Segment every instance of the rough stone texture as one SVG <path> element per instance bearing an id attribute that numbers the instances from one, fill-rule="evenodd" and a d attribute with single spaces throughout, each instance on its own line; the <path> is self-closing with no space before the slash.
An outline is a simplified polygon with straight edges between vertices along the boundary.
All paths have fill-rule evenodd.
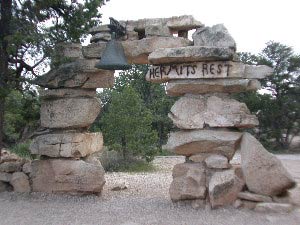
<path id="1" fill-rule="evenodd" d="M 21 161 L 11 161 L 9 162 L 5 162 L 0 164 L 0 172 L 5 172 L 10 173 L 14 172 L 21 171 L 22 167 L 22 165 L 25 163 Z"/>
<path id="2" fill-rule="evenodd" d="M 170 80 L 196 79 L 226 78 L 234 78 L 257 79 L 261 79 L 272 74 L 273 70 L 269 67 L 264 65 L 258 66 L 250 65 L 246 65 L 242 63 L 238 62 L 226 61 L 214 61 L 212 62 L 199 62 L 178 64 L 150 66 L 150 67 L 146 75 L 146 80 L 155 83 L 159 83 L 166 82 Z"/>
<path id="3" fill-rule="evenodd" d="M 93 164 L 87 163 L 81 160 L 70 160 L 55 159 L 51 160 L 36 160 L 32 162 L 32 171 L 31 175 L 32 181 L 32 190 L 35 192 L 60 193 L 77 194 L 86 194 L 101 193 L 103 186 L 105 182 L 104 175 L 104 171 L 102 166 L 97 166 Z"/>
<path id="4" fill-rule="evenodd" d="M 0 181 L 6 182 L 10 182 L 12 174 L 11 173 L 1 172 L 0 173 Z"/>
<path id="5" fill-rule="evenodd" d="M 98 33 L 105 32 L 110 32 L 110 27 L 109 29 L 108 25 L 99 25 L 101 26 L 96 26 L 91 28 L 89 31 L 89 33 L 93 35 Z"/>
<path id="6" fill-rule="evenodd" d="M 235 52 L 236 48 L 236 44 L 234 40 L 226 28 L 223 24 L 218 24 L 211 27 L 205 27 L 199 28 L 194 32 L 192 36 L 194 43 L 195 46 L 204 46 L 221 47 L 219 48 L 225 47 L 233 49 Z"/>
<path id="7" fill-rule="evenodd" d="M 46 74 L 37 78 L 34 83 L 40 86 L 48 88 L 65 88 L 63 87 L 72 88 L 76 88 L 76 87 L 93 89 L 98 88 L 105 88 L 112 87 L 114 82 L 114 71 L 96 69 L 95 66 L 98 60 L 93 60 L 81 59 L 74 62 L 69 63 L 61 65 L 59 68 L 52 70 Z"/>
<path id="8" fill-rule="evenodd" d="M 284 192 L 288 189 L 295 186 L 295 181 L 282 164 L 277 158 L 266 150 L 252 135 L 248 133 L 244 133 L 242 138 L 241 145 L 241 164 L 243 172 L 248 189 L 252 192 L 263 195 L 274 196 Z"/>
<path id="9" fill-rule="evenodd" d="M 226 48 L 208 47 L 202 46 L 186 46 L 188 47 L 165 48 L 161 48 L 154 51 L 149 55 L 148 59 L 150 63 L 155 65 L 157 64 L 180 63 L 201 61 L 232 60 L 235 53 L 232 49 Z"/>
<path id="10" fill-rule="evenodd" d="M 13 153 L 12 153 L 8 150 L 3 148 L 1 151 L 0 163 L 7 162 L 23 161 L 22 160 L 22 158 L 21 158 L 17 155 Z"/>
<path id="11" fill-rule="evenodd" d="M 199 154 L 192 155 L 189 157 L 189 161 L 190 160 L 194 162 L 204 162 L 206 158 L 207 158 L 212 155 L 215 155 L 211 153 L 201 153 Z"/>
<path id="12" fill-rule="evenodd" d="M 171 33 L 169 28 L 165 26 L 163 26 L 159 24 L 158 25 L 154 25 L 148 26 L 145 28 L 145 35 L 146 37 L 157 36 L 168 37 L 172 36 L 172 33 Z"/>
<path id="13" fill-rule="evenodd" d="M 66 57 L 70 59 L 77 60 L 75 59 L 83 58 L 82 51 L 82 47 L 80 43 L 60 43 L 55 46 L 55 53 L 58 58 Z"/>
<path id="14" fill-rule="evenodd" d="M 30 174 L 32 170 L 31 169 L 31 162 L 28 162 L 24 164 L 22 168 L 22 171 L 26 174 Z"/>
<path id="15" fill-rule="evenodd" d="M 273 203 L 258 203 L 255 208 L 254 210 L 258 212 L 281 213 L 288 213 L 292 211 L 293 210 L 293 206 L 291 204 Z"/>
<path id="16" fill-rule="evenodd" d="M 242 79 L 201 79 L 203 80 L 197 79 L 199 80 L 173 80 L 169 82 L 166 87 L 166 91 L 169 96 L 181 96 L 187 93 L 194 94 L 219 93 L 235 93 L 251 91 L 257 90 L 261 88 L 260 82 L 256 80 Z"/>
<path id="17" fill-rule="evenodd" d="M 207 130 L 193 130 L 189 131 L 180 131 L 171 133 L 165 148 L 174 153 L 187 156 L 193 155 L 199 153 L 211 153 L 220 154 L 226 156 L 230 160 L 233 156 L 238 147 L 242 133 L 236 132 L 223 131 Z"/>
<path id="18" fill-rule="evenodd" d="M 21 172 L 17 172 L 13 173 L 10 183 L 12 185 L 15 192 L 30 192 L 31 190 L 29 182 L 29 178 L 28 177 L 25 173 Z"/>
<path id="19" fill-rule="evenodd" d="M 63 133 L 59 134 L 47 134 L 39 136 L 35 138 L 30 146 L 31 154 L 44 155 L 51 157 L 72 157 L 77 158 L 84 157 L 95 152 L 101 151 L 103 147 L 103 137 L 101 133 Z"/>
<path id="20" fill-rule="evenodd" d="M 197 199 L 204 199 L 206 196 L 206 182 L 205 167 L 200 163 L 181 163 L 183 164 L 178 164 L 174 166 L 173 171 L 173 180 L 170 187 L 169 191 L 170 195 L 172 201 L 186 200 Z"/>
<path id="21" fill-rule="evenodd" d="M 192 43 L 191 41 L 185 38 L 177 37 L 151 37 L 147 38 L 144 38 L 140 40 L 124 41 L 122 44 L 124 48 L 125 55 L 129 63 L 138 64 L 148 64 L 148 55 L 155 50 L 161 48 L 170 48 L 180 46 L 178 47 L 183 47 L 191 45 Z M 83 47 L 83 53 L 84 57 L 89 58 L 100 58 L 107 44 L 99 42 L 100 43 L 93 43 L 87 46 Z"/>
<path id="22" fill-rule="evenodd" d="M 228 164 L 228 160 L 225 156 L 221 155 L 212 155 L 208 157 L 205 160 L 206 165 L 208 168 L 217 169 L 226 169 L 230 167 L 229 162 Z"/>
<path id="23" fill-rule="evenodd" d="M 8 185 L 10 184 L 6 182 L 0 181 L 0 192 L 11 191 L 12 191 L 12 189 L 11 185 Z"/>
<path id="24" fill-rule="evenodd" d="M 111 34 L 108 32 L 103 32 L 95 34 L 91 37 L 90 42 L 95 42 L 102 41 L 107 42 L 111 40 Z"/>
<path id="25" fill-rule="evenodd" d="M 181 97 L 172 107 L 168 116 L 178 128 L 185 129 L 200 129 L 206 126 L 213 127 L 230 127 L 247 128 L 251 128 L 259 124 L 258 120 L 255 115 L 252 115 L 246 105 L 246 104 L 238 102 L 237 100 L 231 99 L 225 96 L 214 96 L 208 95 L 204 96 L 196 95 L 186 95 L 188 96 Z"/>
<path id="26" fill-rule="evenodd" d="M 44 100 L 45 99 L 67 98 L 88 97 L 92 98 L 95 97 L 96 97 L 96 89 L 90 89 L 72 88 L 61 88 L 59 89 L 49 89 L 45 90 L 43 89 L 39 90 L 39 95 L 40 99 Z"/>
<path id="27" fill-rule="evenodd" d="M 221 172 L 217 172 L 214 174 L 209 182 L 209 194 L 210 202 L 212 206 L 212 208 L 215 208 L 219 206 L 223 206 L 232 204 L 236 201 L 238 193 L 243 189 L 244 183 L 243 179 L 236 174 L 234 169 L 229 169 L 231 170 L 226 170 Z"/>
<path id="28" fill-rule="evenodd" d="M 64 99 L 51 100 L 43 101 L 41 105 L 41 126 L 48 128 L 72 128 L 87 127 L 91 125 L 99 114 L 101 109 L 100 100 L 96 98 L 62 98 Z"/>
<path id="29" fill-rule="evenodd" d="M 245 200 L 253 201 L 258 202 L 272 202 L 272 198 L 268 196 L 256 194 L 248 192 L 241 192 L 238 194 L 238 198 Z"/>
<path id="30" fill-rule="evenodd" d="M 242 200 L 242 207 L 248 209 L 253 210 L 256 206 L 258 203 L 258 202 L 249 201 L 245 200 Z"/>

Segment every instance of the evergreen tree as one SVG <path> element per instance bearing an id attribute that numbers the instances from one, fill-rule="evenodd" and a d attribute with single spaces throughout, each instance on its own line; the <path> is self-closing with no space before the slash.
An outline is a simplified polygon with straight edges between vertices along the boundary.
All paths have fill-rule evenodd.
<path id="1" fill-rule="evenodd" d="M 124 86 L 120 92 L 116 90 L 112 91 L 111 103 L 108 107 L 107 111 L 101 119 L 102 128 L 105 144 L 108 145 L 110 149 L 116 150 L 122 153 L 124 160 L 126 160 L 131 156 L 140 155 L 148 161 L 152 160 L 156 153 L 157 133 L 152 129 L 151 125 L 153 118 L 152 114 L 145 106 L 138 93 L 130 86 Z"/>
<path id="2" fill-rule="evenodd" d="M 79 42 L 82 37 L 87 33 L 88 29 L 100 23 L 100 17 L 99 8 L 104 2 L 104 0 L 92 0 L 78 1 L 56 0 L 0 0 L 0 149 L 4 145 L 3 140 L 4 136 L 3 129 L 4 124 L 5 100 L 11 90 L 17 90 L 22 91 L 27 87 L 31 87 L 27 81 L 43 72 L 43 69 L 53 55 L 53 50 L 56 43 L 63 42 Z"/>

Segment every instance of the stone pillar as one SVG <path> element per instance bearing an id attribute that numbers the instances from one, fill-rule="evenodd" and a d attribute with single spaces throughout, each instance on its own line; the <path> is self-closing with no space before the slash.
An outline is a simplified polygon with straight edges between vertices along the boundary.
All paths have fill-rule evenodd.
<path id="1" fill-rule="evenodd" d="M 41 125 L 43 129 L 37 133 L 30 147 L 31 153 L 40 156 L 40 160 L 33 160 L 31 170 L 32 191 L 54 193 L 83 194 L 100 194 L 105 183 L 104 174 L 104 170 L 100 163 L 93 155 L 101 152 L 103 148 L 103 138 L 101 132 L 93 133 L 87 132 L 89 128 L 101 111 L 101 102 L 96 96 L 96 88 L 103 88 L 113 86 L 114 78 L 114 71 L 106 71 L 95 69 L 96 59 L 90 60 L 82 58 L 81 45 L 72 43 L 68 44 L 60 45 L 57 55 L 65 60 L 63 64 L 44 75 L 39 78 L 34 82 L 44 88 L 40 91 L 41 107 Z"/>
<path id="2" fill-rule="evenodd" d="M 181 130 L 171 133 L 165 148 L 175 153 L 186 157 L 186 162 L 175 166 L 173 170 L 173 181 L 170 187 L 170 197 L 173 202 L 190 202 L 196 208 L 207 206 L 214 208 L 235 204 L 237 199 L 246 199 L 245 195 L 258 194 L 265 195 L 256 202 L 270 201 L 272 195 L 278 195 L 294 185 L 294 181 L 284 169 L 280 162 L 269 155 L 257 141 L 242 132 L 244 128 L 252 128 L 258 125 L 258 121 L 255 115 L 252 115 L 245 104 L 233 99 L 229 94 L 256 90 L 260 88 L 260 84 L 258 80 L 264 78 L 272 73 L 272 69 L 266 66 L 252 66 L 237 62 L 235 54 L 236 48 L 235 42 L 223 25 L 216 25 L 212 27 L 200 27 L 193 35 L 194 45 L 185 47 L 158 49 L 151 53 L 148 58 L 151 66 L 146 76 L 147 80 L 153 82 L 168 82 L 166 89 L 168 96 L 180 96 L 171 109 L 169 116 L 173 120 L 173 124 Z M 239 147 L 243 156 L 249 157 L 254 154 L 259 155 L 257 148 L 262 148 L 263 161 L 251 168 L 248 160 L 244 160 L 245 165 L 231 165 L 230 161 Z M 270 180 L 273 172 L 265 173 L 269 168 L 268 162 L 273 165 L 281 178 L 274 182 L 270 181 L 263 186 L 256 184 L 261 182 L 260 171 L 264 173 L 261 177 Z M 255 147 L 251 150 L 251 146 L 246 146 L 250 141 Z M 245 194 L 244 189 L 254 192 Z"/>

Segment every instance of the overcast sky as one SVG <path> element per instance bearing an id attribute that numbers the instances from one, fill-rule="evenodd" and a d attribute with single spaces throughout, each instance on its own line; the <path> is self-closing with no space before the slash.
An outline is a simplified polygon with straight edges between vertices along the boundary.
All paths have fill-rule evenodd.
<path id="1" fill-rule="evenodd" d="M 211 26 L 219 23 L 223 23 L 236 41 L 238 51 L 248 51 L 254 53 L 258 53 L 265 47 L 265 43 L 270 40 L 277 41 L 290 46 L 294 48 L 295 52 L 300 54 L 300 0 L 286 0 L 282 1 L 276 0 L 185 0 L 112 0 L 100 9 L 103 16 L 103 23 L 109 23 L 108 17 L 113 17 L 118 20 L 133 20 L 145 18 L 160 18 L 184 15 L 193 15 L 195 19 L 201 22 L 207 26 Z"/>

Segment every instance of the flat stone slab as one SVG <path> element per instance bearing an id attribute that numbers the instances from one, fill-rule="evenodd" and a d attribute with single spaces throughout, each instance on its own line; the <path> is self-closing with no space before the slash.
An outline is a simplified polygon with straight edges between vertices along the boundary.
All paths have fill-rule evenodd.
<path id="1" fill-rule="evenodd" d="M 150 67 L 146 75 L 146 80 L 155 83 L 162 83 L 171 80 L 196 79 L 224 78 L 234 78 L 257 79 L 262 79 L 272 74 L 273 69 L 269 67 L 264 65 L 256 66 L 250 65 L 246 65 L 240 62 L 224 61 L 215 61 L 213 62 L 199 62 L 180 64 L 163 65 L 153 66 Z"/>
<path id="2" fill-rule="evenodd" d="M 293 206 L 291 204 L 275 203 L 258 203 L 255 208 L 254 210 L 258 212 L 271 213 L 288 213 L 292 211 L 293 210 Z"/>
<path id="3" fill-rule="evenodd" d="M 239 198 L 245 200 L 259 202 L 272 202 L 272 198 L 268 196 L 256 194 L 248 192 L 240 192 L 238 195 Z"/>
<path id="4" fill-rule="evenodd" d="M 257 90 L 261 88 L 260 82 L 258 80 L 242 79 L 198 79 L 194 80 L 173 80 L 167 83 L 166 89 L 167 95 L 172 96 L 181 96 L 187 93 L 192 94 L 196 94 L 219 93 L 235 93 L 251 91 Z"/>
<path id="5" fill-rule="evenodd" d="M 259 124 L 258 120 L 255 115 L 251 115 L 251 114 L 245 103 L 241 103 L 236 100 L 225 97 L 224 94 L 222 96 L 210 95 L 187 95 L 178 99 L 172 107 L 168 116 L 172 120 L 174 125 L 182 129 L 201 129 L 206 126 L 213 127 L 228 127 L 249 128 L 257 126 Z"/>
<path id="6" fill-rule="evenodd" d="M 167 143 L 164 147 L 166 149 L 177 154 L 182 155 L 189 156 L 200 153 L 210 153 L 219 154 L 225 156 L 230 160 L 233 156 L 239 145 L 240 139 L 243 133 L 226 131 L 206 130 L 190 130 L 188 131 L 182 131 L 174 132 L 170 133 L 170 136 Z"/>
<path id="7" fill-rule="evenodd" d="M 55 134 L 47 134 L 36 137 L 33 141 L 30 147 L 31 154 L 42 155 L 52 157 L 66 157 L 79 158 L 84 157 L 93 153 L 101 151 L 103 148 L 103 137 L 101 133 L 60 133 Z"/>
<path id="8" fill-rule="evenodd" d="M 65 98 L 52 100 L 48 100 L 42 101 L 40 113 L 41 125 L 42 127 L 51 128 L 74 128 L 87 127 L 91 125 L 99 114 L 101 110 L 100 100 L 96 98 L 86 98 L 80 97 L 82 98 Z"/>
<path id="9" fill-rule="evenodd" d="M 52 159 L 50 160 L 36 160 L 32 161 L 32 171 L 31 175 L 32 183 L 32 191 L 36 192 L 57 193 L 78 194 L 76 195 L 91 194 L 97 194 L 101 193 L 104 183 L 105 185 L 104 171 L 103 167 L 95 164 L 87 163 L 81 160 Z"/>
<path id="10" fill-rule="evenodd" d="M 100 60 L 91 59 L 91 60 L 84 59 L 80 59 L 73 62 L 64 64 L 57 68 L 52 70 L 46 74 L 37 78 L 34 83 L 42 87 L 49 88 L 85 88 L 89 89 L 104 88 L 108 88 L 113 86 L 114 82 L 114 71 L 102 70 L 95 68 L 96 63 Z"/>
<path id="11" fill-rule="evenodd" d="M 214 47 L 198 46 L 186 46 L 188 47 L 165 48 L 161 48 L 154 51 L 149 55 L 148 59 L 150 63 L 155 65 L 160 64 L 183 63 L 189 62 L 208 61 L 219 61 L 217 60 L 224 61 L 233 60 L 235 55 L 235 51 L 229 48 Z"/>
<path id="12" fill-rule="evenodd" d="M 71 98 L 84 97 L 91 98 L 96 97 L 96 89 L 91 89 L 73 88 L 60 88 L 58 89 L 46 89 L 48 90 L 43 89 L 39 90 L 39 95 L 40 99 L 44 100 L 47 99 L 67 98 Z"/>
<path id="13" fill-rule="evenodd" d="M 149 54 L 157 49 L 162 48 L 183 47 L 192 45 L 192 42 L 186 38 L 178 37 L 148 37 L 140 40 L 130 40 L 121 42 L 124 48 L 125 55 L 129 63 L 136 64 L 149 64 L 148 59 Z M 96 58 L 100 59 L 102 55 L 107 44 L 103 42 L 99 42 L 97 43 L 91 43 L 90 45 L 83 47 L 83 53 L 84 57 L 89 58 Z"/>

